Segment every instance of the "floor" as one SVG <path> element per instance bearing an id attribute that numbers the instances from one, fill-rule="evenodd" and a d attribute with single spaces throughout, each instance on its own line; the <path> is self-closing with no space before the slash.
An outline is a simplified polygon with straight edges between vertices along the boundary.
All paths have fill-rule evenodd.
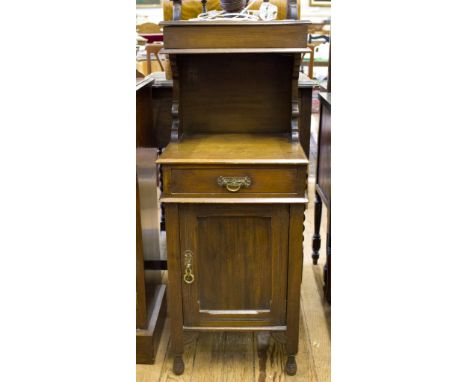
<path id="1" fill-rule="evenodd" d="M 284 341 L 281 335 L 266 332 L 254 333 L 187 333 L 185 339 L 185 351 L 184 355 L 185 371 L 183 375 L 177 376 L 172 373 L 172 356 L 170 350 L 170 319 L 166 320 L 154 365 L 136 365 L 136 382 L 166 382 L 170 381 L 199 382 L 251 382 L 277 382 L 288 381 L 303 382 L 307 381 L 318 382 L 330 382 L 330 342 L 331 336 L 330 325 L 331 317 L 330 306 L 324 301 L 322 287 L 323 282 L 322 269 L 326 257 L 324 244 L 320 251 L 319 265 L 313 266 L 311 256 L 311 242 L 313 232 L 314 172 L 315 153 L 312 149 L 309 188 L 309 198 L 304 225 L 304 261 L 301 294 L 301 311 L 299 351 L 296 357 L 298 367 L 297 374 L 292 377 L 283 373 L 286 360 Z M 326 210 L 324 206 L 322 213 L 321 235 L 323 244 L 326 236 Z M 312 128 L 311 147 L 315 147 L 317 118 L 312 119 Z"/>

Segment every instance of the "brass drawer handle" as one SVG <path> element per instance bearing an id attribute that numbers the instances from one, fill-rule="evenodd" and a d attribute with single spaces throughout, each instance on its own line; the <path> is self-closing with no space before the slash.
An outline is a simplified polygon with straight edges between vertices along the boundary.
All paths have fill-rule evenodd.
<path id="1" fill-rule="evenodd" d="M 185 260 L 184 262 L 185 268 L 183 279 L 186 284 L 192 284 L 195 278 L 194 275 L 192 271 L 192 260 L 193 254 L 190 250 L 186 250 L 184 254 Z"/>
<path id="2" fill-rule="evenodd" d="M 243 177 L 229 177 L 219 176 L 217 180 L 218 185 L 221 186 L 225 186 L 227 190 L 231 192 L 235 192 L 239 191 L 241 187 L 245 187 L 246 188 L 250 186 L 251 185 L 251 181 L 250 177 L 247 176 Z"/>

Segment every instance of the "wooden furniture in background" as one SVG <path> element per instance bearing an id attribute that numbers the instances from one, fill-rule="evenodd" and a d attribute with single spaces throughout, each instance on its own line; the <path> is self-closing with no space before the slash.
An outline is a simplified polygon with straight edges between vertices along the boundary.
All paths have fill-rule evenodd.
<path id="1" fill-rule="evenodd" d="M 330 35 L 330 18 L 311 18 L 310 23 L 308 27 L 308 31 L 307 31 L 309 35 Z"/>
<path id="2" fill-rule="evenodd" d="M 137 33 L 141 35 L 150 34 L 157 34 L 161 33 L 161 28 L 158 24 L 150 22 L 146 22 L 136 26 L 137 32 Z"/>
<path id="3" fill-rule="evenodd" d="M 152 125 L 153 127 L 151 92 L 152 78 L 137 76 L 136 83 L 136 149 L 137 153 L 136 168 L 137 172 L 136 191 L 136 357 L 137 363 L 153 363 L 166 313 L 165 285 L 161 283 L 161 272 L 145 269 L 145 259 L 154 259 L 160 257 L 159 237 L 159 220 L 157 210 L 156 181 L 156 167 L 154 163 L 157 153 L 152 136 Z"/>
<path id="4" fill-rule="evenodd" d="M 310 53 L 308 54 L 303 54 L 302 59 L 302 63 L 304 64 L 306 63 L 305 59 L 308 55 L 309 56 L 309 60 L 307 64 L 308 68 L 308 72 L 307 74 L 309 78 L 313 79 L 314 56 L 315 52 L 315 48 L 323 43 L 324 42 L 318 41 L 316 42 L 308 42 L 307 45 L 310 49 Z"/>
<path id="5" fill-rule="evenodd" d="M 160 50 L 164 47 L 163 43 L 155 43 L 151 44 L 147 44 L 145 47 L 146 51 L 146 59 L 147 75 L 152 73 L 153 72 L 151 54 L 154 54 L 157 62 L 158 62 L 161 71 L 164 71 L 164 67 L 160 59 L 159 54 Z"/>
<path id="6" fill-rule="evenodd" d="M 319 6 L 322 7 L 331 7 L 331 0 L 310 0 L 310 6 L 313 7 Z"/>
<path id="7" fill-rule="evenodd" d="M 331 302 L 331 93 L 319 93 L 320 105 L 320 119 L 318 135 L 318 146 L 315 189 L 316 188 L 314 212 L 314 232 L 312 244 L 313 252 L 312 256 L 314 264 L 317 264 L 321 244 L 320 227 L 322 212 L 322 203 L 324 203 L 327 209 L 327 229 L 326 246 L 327 260 L 324 269 L 324 293 L 326 298 L 329 303 Z"/>
<path id="8" fill-rule="evenodd" d="M 149 22 L 145 22 L 137 25 L 136 28 L 138 34 L 146 39 L 149 43 L 158 42 L 162 42 L 163 38 L 163 34 L 160 26 L 157 24 Z"/>
<path id="9" fill-rule="evenodd" d="M 163 22 L 165 34 L 165 47 L 162 53 L 169 54 L 173 74 L 171 135 L 169 144 L 156 162 L 163 167 L 163 193 L 161 199 L 166 209 L 169 305 L 171 320 L 171 344 L 174 357 L 173 372 L 183 374 L 183 330 L 254 331 L 279 331 L 285 333 L 287 354 L 285 371 L 292 376 L 297 370 L 295 358 L 298 348 L 300 287 L 302 274 L 302 245 L 308 159 L 302 147 L 300 124 L 298 79 L 301 54 L 308 51 L 306 41 L 307 22 L 291 21 L 257 22 L 178 22 Z"/>

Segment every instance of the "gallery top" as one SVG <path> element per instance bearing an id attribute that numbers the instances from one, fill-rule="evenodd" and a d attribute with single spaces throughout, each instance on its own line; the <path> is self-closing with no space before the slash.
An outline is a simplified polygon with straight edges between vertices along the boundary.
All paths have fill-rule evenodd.
<path id="1" fill-rule="evenodd" d="M 265 21 L 242 21 L 238 22 L 228 21 L 190 21 L 166 21 L 159 24 L 164 27 L 164 48 L 167 53 L 177 53 L 176 49 L 189 49 L 193 50 L 200 49 L 252 49 L 271 50 L 286 49 L 300 53 L 307 51 L 307 34 L 309 21 L 287 20 Z"/>

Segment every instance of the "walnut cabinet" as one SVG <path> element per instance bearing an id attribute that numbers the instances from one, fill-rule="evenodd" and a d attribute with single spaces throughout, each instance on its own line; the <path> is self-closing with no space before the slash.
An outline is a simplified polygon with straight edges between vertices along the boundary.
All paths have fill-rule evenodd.
<path id="1" fill-rule="evenodd" d="M 182 374 L 184 370 L 183 353 L 184 349 L 183 332 L 192 330 L 247 331 L 280 331 L 285 333 L 288 357 L 285 367 L 289 376 L 296 373 L 295 355 L 298 349 L 299 307 L 302 270 L 304 208 L 307 202 L 306 193 L 308 159 L 301 145 L 301 130 L 310 126 L 299 126 L 298 72 L 301 55 L 306 52 L 307 23 L 289 20 L 272 22 L 164 22 L 165 52 L 170 56 L 173 77 L 171 141 L 157 161 L 162 168 L 163 184 L 161 199 L 165 209 L 166 219 L 168 271 L 168 299 L 171 322 L 171 349 L 174 355 L 173 373 Z"/>

